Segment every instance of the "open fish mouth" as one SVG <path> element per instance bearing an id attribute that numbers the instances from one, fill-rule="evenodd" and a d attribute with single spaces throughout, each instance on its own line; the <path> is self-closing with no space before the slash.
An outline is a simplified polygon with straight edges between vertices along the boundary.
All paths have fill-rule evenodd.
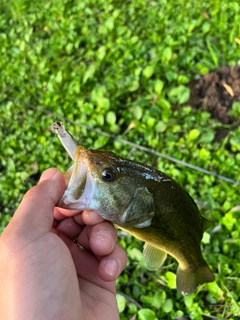
<path id="1" fill-rule="evenodd" d="M 57 135 L 66 151 L 75 163 L 72 166 L 67 172 L 67 176 L 71 175 L 70 176 L 67 189 L 57 205 L 60 207 L 72 210 L 88 210 L 93 209 L 93 199 L 96 186 L 96 181 L 92 176 L 91 172 L 89 168 L 87 156 L 83 147 L 77 145 L 72 137 L 65 129 L 64 124 L 60 122 L 56 122 L 51 125 L 51 130 Z"/>
<path id="2" fill-rule="evenodd" d="M 69 169 L 72 173 L 66 190 L 62 197 L 58 203 L 58 206 L 64 208 L 72 210 L 87 210 L 94 209 L 91 204 L 93 199 L 96 182 L 91 173 L 88 169 L 88 167 L 86 163 L 82 161 L 76 161 L 74 165 Z"/>

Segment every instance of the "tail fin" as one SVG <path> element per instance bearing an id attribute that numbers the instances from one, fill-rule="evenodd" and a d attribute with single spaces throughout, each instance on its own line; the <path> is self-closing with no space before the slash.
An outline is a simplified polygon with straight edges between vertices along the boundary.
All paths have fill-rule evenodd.
<path id="1" fill-rule="evenodd" d="M 212 272 L 209 268 L 207 264 L 204 264 L 204 265 L 195 270 L 191 269 L 181 270 L 180 265 L 177 271 L 177 290 L 183 295 L 188 295 L 192 293 L 197 289 L 198 285 L 205 283 L 214 281 L 214 276 Z"/>

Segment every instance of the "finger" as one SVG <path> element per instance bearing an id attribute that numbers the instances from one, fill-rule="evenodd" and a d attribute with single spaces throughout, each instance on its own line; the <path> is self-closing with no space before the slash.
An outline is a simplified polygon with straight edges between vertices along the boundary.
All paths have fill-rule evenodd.
<path id="1" fill-rule="evenodd" d="M 21 238 L 26 239 L 26 244 L 40 236 L 51 229 L 53 221 L 53 213 L 54 207 L 61 197 L 65 188 L 65 184 L 63 176 L 57 169 L 49 169 L 43 173 L 43 174 L 38 185 L 29 190 L 25 195 L 19 207 L 15 213 L 11 221 L 2 236 L 10 234 L 13 241 L 17 240 L 18 243 Z"/>
<path id="2" fill-rule="evenodd" d="M 93 226 L 91 229 L 90 242 L 90 247 L 94 254 L 100 256 L 104 256 L 110 254 L 113 250 L 116 244 L 117 237 L 117 233 L 116 230 L 110 222 L 105 221 L 103 222 Z"/>
<path id="3" fill-rule="evenodd" d="M 85 224 L 90 225 L 94 225 L 102 222 L 105 221 L 95 210 L 84 210 L 82 214 L 82 218 Z"/>
<path id="4" fill-rule="evenodd" d="M 83 228 L 83 226 L 81 226 L 77 223 L 75 221 L 72 217 L 68 217 L 70 218 L 65 218 L 65 219 L 59 222 L 56 228 L 57 231 L 63 233 L 71 239 L 74 240 L 81 232 Z"/>
<path id="5" fill-rule="evenodd" d="M 103 221 L 106 221 L 94 210 L 86 210 L 82 211 L 78 210 L 70 210 L 58 207 L 57 206 L 54 210 L 54 218 L 59 221 L 60 221 L 66 218 L 67 217 L 71 217 L 73 216 L 75 221 L 80 224 L 82 225 L 85 224 L 90 225 L 94 225 L 99 223 Z"/>
<path id="6" fill-rule="evenodd" d="M 83 230 L 79 235 L 77 239 L 77 242 L 84 248 L 89 251 L 91 251 L 96 255 L 106 255 L 110 253 L 113 249 L 115 245 L 117 236 L 116 230 L 110 222 L 105 221 L 93 226 L 86 226 Z"/>
<path id="7" fill-rule="evenodd" d="M 58 207 L 55 207 L 54 210 L 54 218 L 59 221 L 60 221 L 66 218 L 66 217 L 70 217 L 78 215 L 81 215 L 82 211 L 78 210 L 70 210 Z"/>
<path id="8" fill-rule="evenodd" d="M 84 221 L 83 220 L 83 215 L 81 214 L 79 214 L 73 217 L 73 218 L 77 224 L 78 223 L 80 225 L 86 225 Z"/>
<path id="9" fill-rule="evenodd" d="M 59 234 L 59 236 L 65 243 L 68 247 L 71 253 L 76 269 L 79 280 L 84 282 L 88 281 L 98 286 L 106 289 L 115 293 L 115 281 L 113 285 L 113 283 L 109 281 L 107 282 L 101 278 L 100 279 L 98 270 L 99 266 L 99 261 L 96 256 L 95 257 L 92 253 L 85 250 L 80 249 L 76 243 L 72 242 L 69 238 L 62 234 Z M 83 289 L 82 287 L 81 285 L 81 289 Z"/>
<path id="10" fill-rule="evenodd" d="M 78 224 L 83 225 L 94 225 L 102 222 L 105 221 L 95 210 L 85 210 L 80 214 L 78 214 L 74 216 L 74 219 Z"/>
<path id="11" fill-rule="evenodd" d="M 127 257 L 126 253 L 122 247 L 117 243 L 112 252 L 108 255 L 104 257 L 100 257 L 100 263 L 98 269 L 99 276 L 102 280 L 107 281 L 114 281 L 121 273 L 125 267 L 127 262 Z"/>

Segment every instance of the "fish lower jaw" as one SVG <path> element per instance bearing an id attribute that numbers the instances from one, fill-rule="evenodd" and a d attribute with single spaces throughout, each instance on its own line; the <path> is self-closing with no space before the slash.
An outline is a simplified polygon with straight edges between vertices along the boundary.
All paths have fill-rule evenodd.
<path id="1" fill-rule="evenodd" d="M 73 199 L 64 199 L 64 197 L 59 201 L 58 205 L 59 207 L 71 210 L 81 210 L 79 211 L 88 210 L 94 210 L 94 209 L 91 205 L 91 199 L 87 198 L 83 198 L 83 200 L 81 196 L 81 198 L 77 200 Z"/>

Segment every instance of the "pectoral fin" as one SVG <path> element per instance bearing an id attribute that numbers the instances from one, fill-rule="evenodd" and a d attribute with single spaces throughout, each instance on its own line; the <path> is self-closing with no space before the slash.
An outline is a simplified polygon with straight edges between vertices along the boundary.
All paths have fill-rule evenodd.
<path id="1" fill-rule="evenodd" d="M 167 256 L 167 253 L 147 243 L 145 243 L 144 246 L 143 250 L 143 254 L 146 265 L 148 269 L 152 270 L 156 270 L 161 267 Z"/>

